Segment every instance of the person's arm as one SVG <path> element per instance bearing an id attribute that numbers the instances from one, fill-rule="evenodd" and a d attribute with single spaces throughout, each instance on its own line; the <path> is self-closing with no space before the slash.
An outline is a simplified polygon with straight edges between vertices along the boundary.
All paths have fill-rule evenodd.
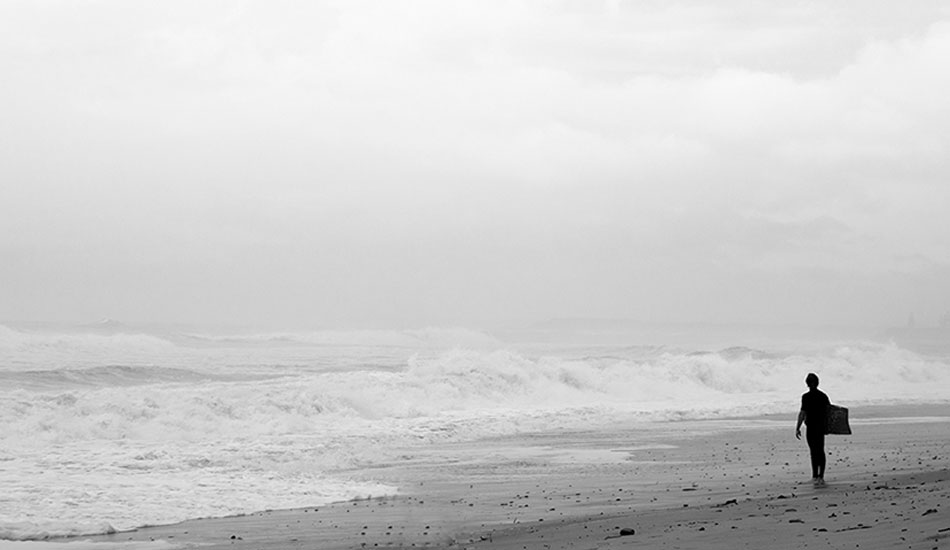
<path id="1" fill-rule="evenodd" d="M 797 439 L 801 439 L 801 427 L 806 417 L 805 409 L 801 409 L 799 413 L 797 420 L 795 435 Z"/>

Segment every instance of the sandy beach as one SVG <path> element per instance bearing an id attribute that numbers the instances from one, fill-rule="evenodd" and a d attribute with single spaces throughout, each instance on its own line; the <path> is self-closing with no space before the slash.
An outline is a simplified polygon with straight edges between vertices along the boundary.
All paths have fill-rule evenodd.
<path id="1" fill-rule="evenodd" d="M 747 419 L 668 422 L 571 434 L 527 434 L 522 437 L 487 441 L 468 449 L 471 460 L 440 461 L 438 448 L 424 455 L 411 455 L 371 472 L 373 477 L 401 485 L 399 496 L 339 503 L 323 507 L 264 512 L 238 517 L 200 520 L 74 540 L 214 549 L 385 548 L 555 549 L 630 548 L 941 548 L 950 534 L 950 405 L 875 407 L 852 412 L 853 436 L 829 436 L 827 484 L 818 488 L 810 482 L 806 444 L 793 438 L 794 418 L 786 415 Z"/>

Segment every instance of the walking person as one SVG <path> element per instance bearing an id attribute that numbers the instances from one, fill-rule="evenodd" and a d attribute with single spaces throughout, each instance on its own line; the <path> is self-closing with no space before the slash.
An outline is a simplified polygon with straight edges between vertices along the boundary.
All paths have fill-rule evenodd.
<path id="1" fill-rule="evenodd" d="M 804 381 L 810 390 L 802 395 L 800 412 L 798 416 L 795 435 L 797 439 L 801 440 L 801 427 L 804 422 L 806 426 L 806 440 L 809 447 L 813 477 L 812 481 L 817 485 L 823 485 L 826 460 L 824 449 L 824 440 L 827 429 L 827 423 L 830 401 L 826 394 L 818 389 L 819 379 L 815 373 L 809 373 Z"/>

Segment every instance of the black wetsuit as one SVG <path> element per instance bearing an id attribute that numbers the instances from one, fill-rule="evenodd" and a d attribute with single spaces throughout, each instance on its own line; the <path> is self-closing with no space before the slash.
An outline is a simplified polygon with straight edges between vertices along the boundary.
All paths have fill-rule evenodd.
<path id="1" fill-rule="evenodd" d="M 801 410 L 805 412 L 806 438 L 810 450 L 813 478 L 823 479 L 826 462 L 824 447 L 824 439 L 827 429 L 827 419 L 830 402 L 826 394 L 816 388 L 811 388 L 808 393 L 803 394 Z"/>

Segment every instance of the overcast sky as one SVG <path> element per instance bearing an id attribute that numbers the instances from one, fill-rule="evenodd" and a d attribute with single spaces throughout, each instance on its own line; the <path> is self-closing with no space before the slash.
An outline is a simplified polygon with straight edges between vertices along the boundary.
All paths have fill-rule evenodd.
<path id="1" fill-rule="evenodd" d="M 107 316 L 121 320 L 307 327 L 463 325 L 488 328 L 561 317 L 631 318 L 648 321 L 901 325 L 912 312 L 920 325 L 935 324 L 950 304 L 950 8 L 937 1 L 604 1 L 194 1 L 172 2 L 3 0 L 0 14 L 0 320 L 90 321 Z"/>

